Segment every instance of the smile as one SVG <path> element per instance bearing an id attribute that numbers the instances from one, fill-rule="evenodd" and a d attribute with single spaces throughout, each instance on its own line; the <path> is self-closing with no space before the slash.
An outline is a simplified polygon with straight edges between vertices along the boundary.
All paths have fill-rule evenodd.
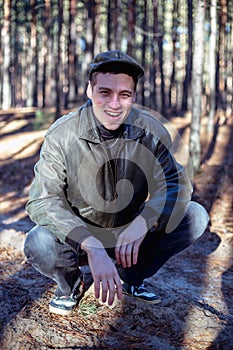
<path id="1" fill-rule="evenodd" d="M 105 111 L 106 114 L 112 117 L 120 117 L 122 113 L 123 112 L 117 112 Z"/>

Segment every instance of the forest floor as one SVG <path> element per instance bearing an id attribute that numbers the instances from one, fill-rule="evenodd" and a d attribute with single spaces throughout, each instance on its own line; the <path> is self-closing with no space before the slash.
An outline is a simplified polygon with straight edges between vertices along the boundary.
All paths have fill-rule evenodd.
<path id="1" fill-rule="evenodd" d="M 92 285 L 75 311 L 67 318 L 48 313 L 48 303 L 55 289 L 54 283 L 34 270 L 25 260 L 22 251 L 22 247 L 26 232 L 33 226 L 26 214 L 24 208 L 33 174 L 33 167 L 37 159 L 45 130 L 36 130 L 34 113 L 28 109 L 20 112 L 11 111 L 0 114 L 0 207 L 1 211 L 0 228 L 0 350 L 49 349 L 142 349 L 171 350 L 175 349 L 194 350 L 212 349 L 224 350 L 233 349 L 233 219 L 232 203 L 233 193 L 233 120 L 220 115 L 211 139 L 205 133 L 205 117 L 203 121 L 202 134 L 203 163 L 199 172 L 194 179 L 194 198 L 204 205 L 211 217 L 211 225 L 199 241 L 174 257 L 154 276 L 146 281 L 147 286 L 156 292 L 163 299 L 161 304 L 150 306 L 125 296 L 121 302 L 117 301 L 110 307 L 94 299 Z M 186 140 L 188 131 L 189 116 L 182 118 L 175 118 L 171 120 Z"/>

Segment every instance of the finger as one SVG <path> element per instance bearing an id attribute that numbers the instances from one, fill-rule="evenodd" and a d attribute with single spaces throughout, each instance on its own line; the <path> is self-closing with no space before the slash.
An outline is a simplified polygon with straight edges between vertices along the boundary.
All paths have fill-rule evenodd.
<path id="1" fill-rule="evenodd" d="M 117 241 L 117 243 L 115 249 L 115 256 L 117 264 L 120 265 L 122 263 L 121 260 L 121 250 L 124 245 L 121 238 L 123 237 L 120 236 Z"/>
<path id="2" fill-rule="evenodd" d="M 119 266 L 121 262 L 120 261 L 120 248 L 121 247 L 117 246 L 115 248 L 115 256 L 116 262 Z"/>
<path id="3" fill-rule="evenodd" d="M 113 280 L 111 281 L 109 281 L 108 286 L 109 290 L 107 291 L 109 291 L 108 300 L 108 304 L 110 307 L 113 303 L 115 296 L 116 289 L 115 288 L 115 284 Z"/>
<path id="4" fill-rule="evenodd" d="M 107 298 L 108 288 L 108 284 L 106 280 L 102 280 L 102 302 L 106 302 Z"/>
<path id="5" fill-rule="evenodd" d="M 120 249 L 120 254 L 119 252 L 120 259 L 120 263 L 124 269 L 125 268 L 127 267 L 126 254 L 126 246 L 122 246 Z"/>
<path id="6" fill-rule="evenodd" d="M 115 256 L 117 264 L 120 265 L 120 263 L 123 267 L 127 267 L 125 265 L 125 258 L 124 256 L 125 252 L 125 248 L 126 247 L 122 246 L 119 245 L 115 247 Z"/>
<path id="7" fill-rule="evenodd" d="M 116 290 L 117 296 L 117 297 L 119 300 L 122 299 L 122 285 L 119 277 L 118 275 L 115 279 Z"/>
<path id="8" fill-rule="evenodd" d="M 126 264 L 127 267 L 131 267 L 132 263 L 132 250 L 133 248 L 131 244 L 127 245 L 125 254 Z"/>
<path id="9" fill-rule="evenodd" d="M 136 263 L 137 265 L 138 255 L 139 249 L 139 245 L 135 243 L 133 247 L 132 258 L 134 266 Z"/>
<path id="10" fill-rule="evenodd" d="M 100 280 L 94 280 L 94 287 L 95 297 L 98 299 L 100 296 Z"/>

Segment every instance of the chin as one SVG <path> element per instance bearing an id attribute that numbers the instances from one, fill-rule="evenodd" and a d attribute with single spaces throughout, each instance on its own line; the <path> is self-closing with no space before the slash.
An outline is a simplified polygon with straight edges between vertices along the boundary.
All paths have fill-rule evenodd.
<path id="1" fill-rule="evenodd" d="M 122 123 L 105 123 L 104 126 L 106 129 L 111 130 L 116 130 L 120 127 Z"/>

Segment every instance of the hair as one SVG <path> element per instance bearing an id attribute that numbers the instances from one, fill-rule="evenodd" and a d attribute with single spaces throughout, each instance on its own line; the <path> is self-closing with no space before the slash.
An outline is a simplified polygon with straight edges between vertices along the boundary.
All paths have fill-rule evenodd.
<path id="1" fill-rule="evenodd" d="M 134 76 L 128 73 L 123 71 L 114 70 L 112 71 L 97 71 L 93 72 L 90 76 L 90 82 L 92 89 L 97 83 L 97 75 L 100 73 L 107 74 L 105 73 L 116 74 L 126 74 L 132 77 L 134 82 L 134 91 L 136 91 L 136 89 L 138 81 L 137 77 Z"/>

